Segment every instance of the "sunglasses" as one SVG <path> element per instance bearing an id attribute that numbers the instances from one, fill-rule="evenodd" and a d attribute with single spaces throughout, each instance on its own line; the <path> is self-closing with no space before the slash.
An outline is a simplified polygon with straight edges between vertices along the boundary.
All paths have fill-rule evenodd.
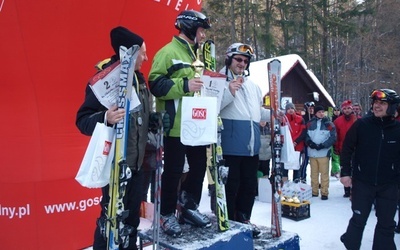
<path id="1" fill-rule="evenodd" d="M 379 90 L 375 90 L 371 93 L 370 97 L 373 99 L 384 100 L 386 100 L 386 96 L 387 97 L 386 93 L 383 92 Z"/>
<path id="2" fill-rule="evenodd" d="M 245 59 L 233 57 L 233 59 L 234 59 L 239 63 L 244 62 L 246 64 L 250 63 L 249 62 L 249 60 L 247 59 Z"/>
<path id="3" fill-rule="evenodd" d="M 254 52 L 253 48 L 249 45 L 244 44 L 239 46 L 235 48 L 233 48 L 232 47 L 231 52 L 238 52 L 247 53 L 253 56 Z"/>

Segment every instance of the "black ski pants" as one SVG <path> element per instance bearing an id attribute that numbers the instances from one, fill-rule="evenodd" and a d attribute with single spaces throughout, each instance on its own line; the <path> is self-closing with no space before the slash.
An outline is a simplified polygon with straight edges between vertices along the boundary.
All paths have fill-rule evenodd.
<path id="1" fill-rule="evenodd" d="M 255 198 L 256 190 L 258 186 L 257 181 L 258 159 L 258 155 L 254 156 L 242 156 L 224 155 L 225 162 L 229 169 L 228 179 L 225 187 L 226 193 L 226 197 L 228 213 L 229 220 L 241 220 L 235 217 L 237 212 L 245 215 L 249 219 L 250 219 Z"/>
<path id="2" fill-rule="evenodd" d="M 178 188 L 182 174 L 185 162 L 185 155 L 189 165 L 189 171 L 184 181 L 181 185 L 181 191 L 186 191 L 193 199 L 196 204 L 199 204 L 201 199 L 202 189 L 203 182 L 206 170 L 206 146 L 186 146 L 181 143 L 179 137 L 164 137 L 164 169 L 161 182 L 161 214 L 166 215 L 175 212 L 178 196 Z"/>
<path id="3" fill-rule="evenodd" d="M 125 210 L 129 210 L 129 214 L 125 221 L 126 224 L 132 226 L 134 230 L 129 237 L 129 244 L 128 248 L 122 248 L 122 245 L 120 245 L 119 249 L 128 249 L 132 250 L 137 249 L 136 240 L 137 242 L 137 228 L 140 222 L 140 208 L 141 204 L 143 180 L 143 176 L 142 171 L 138 171 L 140 172 L 133 173 L 132 178 L 128 180 L 125 193 L 123 200 Z M 95 230 L 94 237 L 93 250 L 107 250 L 107 243 L 104 237 L 101 235 L 99 226 L 97 225 Z M 105 218 L 106 214 L 107 205 L 110 199 L 109 194 L 109 185 L 102 188 L 102 198 L 100 204 L 102 208 L 101 211 L 100 217 Z"/>
<path id="4" fill-rule="evenodd" d="M 353 215 L 349 222 L 346 233 L 342 237 L 342 241 L 348 249 L 356 250 L 361 248 L 362 237 L 365 226 L 371 211 L 372 206 L 375 200 L 376 201 L 375 214 L 377 218 L 377 223 L 375 229 L 372 250 L 395 250 L 396 248 L 394 241 L 395 219 L 394 221 L 397 205 L 397 196 L 398 188 L 397 183 L 381 185 L 376 186 L 353 179 L 352 184 L 352 207 Z"/>
<path id="5" fill-rule="evenodd" d="M 299 176 L 298 176 L 302 181 L 306 182 L 307 176 L 307 167 L 309 163 L 309 159 L 307 145 L 306 147 L 305 145 L 304 150 L 301 154 L 302 160 L 299 172 Z"/>

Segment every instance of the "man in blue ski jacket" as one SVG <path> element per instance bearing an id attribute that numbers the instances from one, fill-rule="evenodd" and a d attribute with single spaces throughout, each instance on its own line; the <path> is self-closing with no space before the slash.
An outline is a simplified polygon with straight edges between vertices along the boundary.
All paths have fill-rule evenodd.
<path id="1" fill-rule="evenodd" d="M 226 199 L 229 219 L 252 225 L 254 238 L 260 236 L 260 230 L 254 225 L 250 223 L 250 220 L 257 187 L 258 156 L 261 143 L 260 140 L 260 121 L 265 121 L 269 120 L 269 113 L 266 109 L 262 108 L 262 94 L 260 88 L 248 78 L 250 61 L 254 54 L 253 49 L 250 45 L 239 43 L 233 43 L 226 51 L 225 67 L 219 72 L 227 75 L 226 87 L 223 96 L 220 113 L 224 128 L 221 133 L 223 155 L 229 170 L 228 178 L 226 186 Z"/>

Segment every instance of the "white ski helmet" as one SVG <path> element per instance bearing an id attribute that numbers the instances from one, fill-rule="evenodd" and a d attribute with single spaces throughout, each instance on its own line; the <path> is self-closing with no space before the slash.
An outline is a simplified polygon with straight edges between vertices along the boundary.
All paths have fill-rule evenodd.
<path id="1" fill-rule="evenodd" d="M 242 55 L 248 57 L 249 61 L 249 62 L 254 55 L 254 51 L 252 47 L 250 45 L 242 43 L 232 43 L 234 44 L 230 45 L 226 51 L 226 57 L 225 59 L 226 71 L 230 65 L 231 65 L 233 56 L 236 55 Z M 248 62 L 246 69 L 247 73 L 247 75 L 250 75 L 249 68 L 250 63 Z"/>
<path id="2" fill-rule="evenodd" d="M 231 45 L 230 45 L 227 50 L 226 53 L 226 58 L 230 58 L 234 55 L 242 55 L 250 58 L 249 59 L 253 58 L 254 52 L 253 48 L 249 45 L 241 43 L 235 43 Z"/>

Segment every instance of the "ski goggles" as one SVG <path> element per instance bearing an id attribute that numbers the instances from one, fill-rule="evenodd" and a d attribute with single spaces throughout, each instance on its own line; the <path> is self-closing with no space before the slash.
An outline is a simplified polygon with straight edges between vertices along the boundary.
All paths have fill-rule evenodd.
<path id="1" fill-rule="evenodd" d="M 304 105 L 306 105 L 306 107 L 315 107 L 315 103 L 313 102 L 308 102 Z"/>
<path id="2" fill-rule="evenodd" d="M 242 45 L 241 45 L 237 47 L 231 49 L 231 52 L 237 52 L 246 53 L 253 56 L 254 52 L 253 48 L 249 45 L 244 44 Z"/>
<path id="3" fill-rule="evenodd" d="M 387 96 L 386 93 L 380 90 L 375 90 L 371 93 L 370 97 L 371 99 L 382 100 L 384 101 L 387 100 Z"/>

